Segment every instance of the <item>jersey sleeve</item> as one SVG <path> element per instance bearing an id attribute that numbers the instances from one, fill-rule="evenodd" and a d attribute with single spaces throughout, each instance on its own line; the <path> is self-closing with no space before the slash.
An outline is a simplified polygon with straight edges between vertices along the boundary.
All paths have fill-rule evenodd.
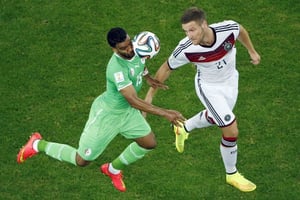
<path id="1" fill-rule="evenodd" d="M 125 70 L 120 66 L 121 67 L 113 67 L 108 69 L 110 70 L 107 70 L 107 80 L 115 85 L 116 89 L 119 91 L 124 88 L 132 84 L 132 82 L 129 78 L 128 73 L 128 69 L 127 71 Z"/>
<path id="2" fill-rule="evenodd" d="M 227 21 L 223 21 L 229 25 L 227 26 L 236 26 L 239 28 L 237 29 L 233 29 L 232 31 L 234 35 L 234 39 L 237 40 L 238 37 L 240 32 L 240 26 L 238 22 L 231 20 L 225 20 Z"/>
<path id="3" fill-rule="evenodd" d="M 187 37 L 182 40 L 181 40 L 172 53 L 169 57 L 168 60 L 168 62 L 170 69 L 176 69 L 188 63 L 189 63 L 189 61 L 185 55 L 184 52 L 187 47 L 191 45 L 191 42 Z"/>

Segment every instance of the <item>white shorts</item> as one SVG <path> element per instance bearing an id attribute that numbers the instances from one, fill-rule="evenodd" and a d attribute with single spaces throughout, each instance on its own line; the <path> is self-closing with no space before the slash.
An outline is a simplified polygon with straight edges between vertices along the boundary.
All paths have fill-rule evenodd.
<path id="1" fill-rule="evenodd" d="M 207 110 L 208 118 L 212 119 L 214 123 L 221 127 L 225 127 L 233 123 L 235 116 L 233 112 L 232 112 L 237 100 L 238 92 L 238 71 L 229 79 L 225 82 L 219 83 L 204 83 L 200 81 L 197 73 L 195 79 L 195 89 L 198 97 Z"/>

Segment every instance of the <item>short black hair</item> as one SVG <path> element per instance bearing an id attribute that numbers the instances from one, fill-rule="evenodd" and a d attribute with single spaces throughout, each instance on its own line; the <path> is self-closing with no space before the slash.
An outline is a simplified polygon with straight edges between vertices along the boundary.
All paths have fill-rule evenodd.
<path id="1" fill-rule="evenodd" d="M 110 30 L 107 34 L 107 41 L 110 46 L 114 48 L 115 48 L 117 43 L 120 43 L 125 41 L 127 37 L 127 33 L 126 32 L 123 28 L 117 27 L 111 29 Z"/>

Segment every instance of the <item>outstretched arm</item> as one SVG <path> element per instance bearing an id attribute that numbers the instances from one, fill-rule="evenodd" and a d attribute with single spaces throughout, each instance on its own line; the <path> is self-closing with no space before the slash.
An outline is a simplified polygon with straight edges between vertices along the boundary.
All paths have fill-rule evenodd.
<path id="1" fill-rule="evenodd" d="M 132 107 L 133 107 L 144 112 L 153 114 L 158 115 L 164 117 L 168 120 L 173 124 L 180 127 L 180 122 L 183 123 L 185 119 L 182 115 L 182 114 L 177 111 L 173 110 L 170 110 L 155 106 L 143 100 L 138 97 L 136 92 L 133 86 L 131 85 L 130 85 L 120 91 Z"/>
<path id="2" fill-rule="evenodd" d="M 143 77 L 146 79 L 146 80 L 149 86 L 153 88 L 158 89 L 158 88 L 161 89 L 165 90 L 168 89 L 168 86 L 155 79 L 151 76 L 149 75 L 151 74 L 148 74 Z"/>
<path id="3" fill-rule="evenodd" d="M 156 73 L 155 78 L 155 79 L 161 83 L 165 83 L 164 82 L 169 76 L 171 72 L 171 71 L 168 65 L 167 61 L 165 61 L 161 66 Z M 152 103 L 152 100 L 157 90 L 157 88 L 150 87 L 145 98 L 145 101 L 149 103 Z"/>
<path id="4" fill-rule="evenodd" d="M 251 59 L 251 62 L 255 65 L 256 65 L 260 63 L 260 56 L 256 51 L 253 45 L 249 35 L 246 29 L 241 25 L 240 26 L 240 33 L 238 37 L 238 39 L 246 49 L 247 49 Z"/>

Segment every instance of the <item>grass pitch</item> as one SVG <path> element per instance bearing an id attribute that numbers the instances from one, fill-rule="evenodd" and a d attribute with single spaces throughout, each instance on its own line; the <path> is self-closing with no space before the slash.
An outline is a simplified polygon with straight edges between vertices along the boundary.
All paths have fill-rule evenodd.
<path id="1" fill-rule="evenodd" d="M 112 0 L 108 1 L 38 1 L 30 1 L 0 0 L 0 97 L 1 185 L 0 199 L 14 200 L 35 199 L 141 199 L 145 200 L 160 199 L 188 200 L 193 199 L 299 199 L 300 192 L 299 157 L 299 104 L 299 52 L 298 48 L 300 27 L 299 20 L 299 4 L 296 0 L 276 1 L 265 0 L 221 2 L 216 0 L 192 1 L 165 1 L 151 0 L 142 2 L 137 0 L 127 1 Z M 169 55 L 178 42 L 184 35 L 178 18 L 186 8 L 194 5 L 201 7 L 207 12 L 209 23 L 230 19 L 236 20 L 246 27 L 257 50 L 263 59 L 259 66 L 251 66 L 246 50 L 238 44 L 238 59 L 237 64 L 240 74 L 239 98 L 235 110 L 240 128 L 238 169 L 257 184 L 257 190 L 250 193 L 243 193 L 226 184 L 223 164 L 219 153 L 220 131 L 215 127 L 194 131 L 187 142 L 185 151 L 182 155 L 175 151 L 173 134 L 167 121 L 156 116 L 149 115 L 148 120 L 157 136 L 158 148 L 143 159 L 127 168 L 124 172 L 127 191 L 123 194 L 114 189 L 109 180 L 99 172 L 99 167 L 102 163 L 110 161 L 118 155 L 130 142 L 118 136 L 97 160 L 86 168 L 75 167 L 52 159 L 44 155 L 37 155 L 20 166 L 16 162 L 16 155 L 19 149 L 26 141 L 31 132 L 40 131 L 45 139 L 77 146 L 80 135 L 88 115 L 89 109 L 93 99 L 105 90 L 105 67 L 112 53 L 106 42 L 106 32 L 113 26 L 123 26 L 131 36 L 141 31 L 148 30 L 157 34 L 161 42 L 161 50 L 158 56 L 148 62 L 149 70 L 153 74 Z M 167 83 L 171 89 L 167 91 L 160 91 L 154 100 L 156 105 L 181 111 L 187 117 L 191 117 L 202 108 L 196 97 L 193 84 L 194 68 L 188 65 L 173 73 Z M 144 98 L 147 88 L 146 83 L 140 96 Z"/>

